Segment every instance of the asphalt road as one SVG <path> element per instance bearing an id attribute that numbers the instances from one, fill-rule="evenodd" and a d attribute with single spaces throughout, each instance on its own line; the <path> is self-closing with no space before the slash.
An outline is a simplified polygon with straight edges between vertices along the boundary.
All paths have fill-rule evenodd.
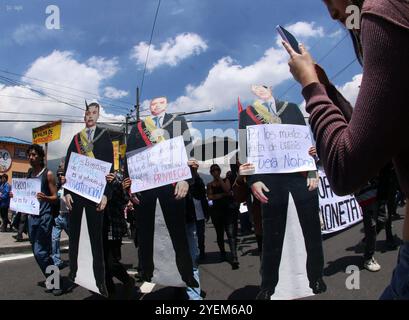
<path id="1" fill-rule="evenodd" d="M 324 241 L 325 266 L 324 279 L 328 286 L 327 293 L 307 298 L 313 300 L 363 300 L 378 299 L 383 290 L 389 282 L 396 262 L 398 250 L 388 251 L 385 246 L 385 235 L 383 231 L 378 237 L 376 257 L 382 267 L 381 271 L 374 273 L 362 269 L 362 247 L 358 246 L 363 236 L 362 224 L 359 224 Z M 232 270 L 230 264 L 226 262 L 220 262 L 216 241 L 215 230 L 209 222 L 206 232 L 206 240 L 207 258 L 200 267 L 200 272 L 202 288 L 206 293 L 206 300 L 253 300 L 257 294 L 260 281 L 259 270 L 259 258 L 257 254 L 255 236 L 240 237 L 239 250 L 240 269 Z M 42 300 L 99 300 L 104 298 L 94 294 L 84 288 L 78 287 L 73 292 L 57 297 L 45 292 L 36 283 L 44 279 L 32 255 L 28 254 L 0 256 L 0 281 L 1 285 L 0 300 L 25 300 L 29 299 Z M 167 300 L 184 299 L 172 288 L 166 288 L 159 286 L 154 286 L 152 292 L 143 294 L 135 287 L 133 299 L 156 300 Z M 345 285 L 348 275 L 344 272 L 349 265 L 357 265 L 361 270 L 359 274 L 359 290 L 348 290 Z M 131 242 L 126 239 L 122 252 L 123 257 L 122 262 L 129 268 L 137 264 L 137 252 Z M 401 235 L 403 220 L 396 220 L 394 224 L 394 233 Z M 117 299 L 123 298 L 122 287 L 118 282 L 117 287 Z M 68 267 L 61 272 L 64 278 L 68 273 Z M 63 259 L 68 259 L 66 248 L 63 252 Z M 403 209 L 398 211 L 403 216 Z"/>

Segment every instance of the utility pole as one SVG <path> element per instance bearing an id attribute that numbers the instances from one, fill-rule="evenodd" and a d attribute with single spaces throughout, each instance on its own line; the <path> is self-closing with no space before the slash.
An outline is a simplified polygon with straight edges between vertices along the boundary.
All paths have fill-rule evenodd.
<path id="1" fill-rule="evenodd" d="M 140 120 L 140 98 L 139 87 L 137 87 L 136 92 L 136 107 L 135 105 L 136 111 L 135 109 L 136 113 L 136 121 L 139 122 Z"/>
<path id="2" fill-rule="evenodd" d="M 125 145 L 127 145 L 128 128 L 128 127 L 130 116 L 129 112 L 126 116 L 125 121 L 126 119 L 125 127 L 124 142 Z"/>

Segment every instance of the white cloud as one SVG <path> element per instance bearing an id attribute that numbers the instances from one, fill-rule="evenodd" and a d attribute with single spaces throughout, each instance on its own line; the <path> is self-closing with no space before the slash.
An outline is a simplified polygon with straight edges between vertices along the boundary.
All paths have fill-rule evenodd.
<path id="1" fill-rule="evenodd" d="M 324 29 L 321 27 L 315 27 L 315 23 L 314 22 L 310 23 L 306 22 L 298 22 L 287 27 L 285 28 L 295 36 L 301 38 L 322 37 L 324 36 Z"/>
<path id="2" fill-rule="evenodd" d="M 54 30 L 49 30 L 44 26 L 32 24 L 23 24 L 18 27 L 13 33 L 12 38 L 17 44 L 22 45 L 27 43 L 34 42 L 47 39 L 53 37 L 57 35 L 57 32 Z"/>
<path id="3" fill-rule="evenodd" d="M 354 108 L 359 93 L 360 87 L 362 80 L 362 74 L 357 74 L 359 75 L 355 75 L 352 79 L 352 81 L 346 83 L 342 86 L 338 88 L 339 90 L 344 96 L 351 104 Z"/>
<path id="4" fill-rule="evenodd" d="M 199 35 L 192 33 L 184 33 L 176 36 L 175 38 L 169 39 L 165 42 L 161 43 L 158 49 L 152 43 L 148 59 L 147 70 L 151 71 L 163 65 L 176 66 L 182 61 L 194 55 L 198 55 L 207 50 L 208 47 L 206 43 Z M 144 66 L 149 46 L 149 44 L 145 42 L 141 42 L 133 48 L 131 54 L 131 59 L 135 60 L 138 65 Z"/>
<path id="5" fill-rule="evenodd" d="M 111 99 L 120 99 L 129 95 L 129 92 L 122 90 L 117 89 L 113 87 L 105 87 L 104 92 L 104 96 Z"/>
<path id="6" fill-rule="evenodd" d="M 0 111 L 20 112 L 22 115 L 6 114 L 1 114 L 2 119 L 21 120 L 35 120 L 39 119 L 56 120 L 61 119 L 61 115 L 69 115 L 64 119 L 82 121 L 83 111 L 52 100 L 30 90 L 29 87 L 38 89 L 42 86 L 41 90 L 47 95 L 58 96 L 58 99 L 69 102 L 84 109 L 84 99 L 92 100 L 84 93 L 72 90 L 67 87 L 85 91 L 98 93 L 102 82 L 114 74 L 112 60 L 99 58 L 99 62 L 104 61 L 107 67 L 112 69 L 108 72 L 99 72 L 104 69 L 103 63 L 98 64 L 98 68 L 93 67 L 88 63 L 81 63 L 74 58 L 72 52 L 53 51 L 50 55 L 36 59 L 26 71 L 25 76 L 40 79 L 52 83 L 65 85 L 63 87 L 26 78 L 21 79 L 29 84 L 25 86 L 4 86 L 0 88 L 1 102 Z M 74 134 L 83 128 L 84 124 L 69 124 L 63 122 L 61 141 L 49 143 L 49 160 L 64 156 Z M 46 121 L 38 123 L 13 123 L 8 126 L 0 126 L 0 135 L 7 135 L 31 141 L 31 129 L 45 123 Z M 111 115 L 102 107 L 100 121 L 123 120 L 123 117 Z M 42 101 L 18 99 L 12 97 L 23 97 L 37 99 Z M 35 116 L 28 113 L 42 113 L 50 116 Z"/>
<path id="7" fill-rule="evenodd" d="M 119 68 L 118 63 L 119 65 L 118 60 L 117 58 L 107 59 L 106 58 L 93 56 L 87 62 L 88 65 L 93 68 L 97 70 L 100 75 L 104 78 L 110 78 L 118 72 Z"/>
<path id="8" fill-rule="evenodd" d="M 170 104 L 173 111 L 178 111 L 197 110 L 212 107 L 214 108 L 214 113 L 229 109 L 237 100 L 238 95 L 242 101 L 255 99 L 250 90 L 251 84 L 263 84 L 274 87 L 286 80 L 293 78 L 289 72 L 288 61 L 288 54 L 283 48 L 278 35 L 276 41 L 276 45 L 266 50 L 263 56 L 252 64 L 247 66 L 240 65 L 230 57 L 223 57 L 212 67 L 204 81 L 197 86 L 188 85 L 185 90 L 185 95 L 178 98 Z M 299 22 L 287 28 L 293 31 L 297 35 L 302 35 L 305 39 L 311 37 L 320 37 L 324 35 L 321 27 L 316 28 L 314 23 Z"/>

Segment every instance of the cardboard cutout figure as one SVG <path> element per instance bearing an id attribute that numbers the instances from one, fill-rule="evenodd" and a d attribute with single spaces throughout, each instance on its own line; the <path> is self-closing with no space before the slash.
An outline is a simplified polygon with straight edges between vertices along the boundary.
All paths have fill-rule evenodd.
<path id="1" fill-rule="evenodd" d="M 199 287 L 193 275 L 193 266 L 185 230 L 185 199 L 188 189 L 188 184 L 185 180 L 174 185 L 172 184 L 141 192 L 136 195 L 140 203 L 134 207 L 139 212 L 138 217 L 138 235 L 140 264 L 142 271 L 142 280 L 167 286 L 182 287 Z M 167 97 L 160 97 L 152 100 L 150 106 L 151 116 L 146 117 L 143 121 L 139 121 L 132 130 L 128 139 L 127 153 L 142 148 L 149 147 L 162 141 L 184 135 L 185 146 L 191 143 L 191 139 L 185 117 L 167 114 Z M 130 175 L 126 165 L 126 176 Z"/>
<path id="2" fill-rule="evenodd" d="M 315 294 L 326 290 L 325 284 L 322 280 L 324 262 L 319 214 L 318 195 L 317 191 L 318 179 L 316 171 L 302 173 L 268 174 L 249 175 L 247 180 L 252 190 L 254 196 L 262 202 L 263 235 L 261 269 L 262 281 L 260 291 L 256 299 L 269 300 L 274 293 L 279 280 L 279 270 L 281 261 L 287 221 L 292 223 L 297 220 L 291 217 L 298 215 L 307 254 L 306 265 L 309 286 Z M 251 90 L 259 99 L 240 113 L 240 129 L 244 129 L 248 126 L 267 124 L 281 124 L 306 125 L 302 114 L 297 105 L 292 103 L 279 101 L 272 96 L 271 88 L 265 86 L 253 85 Z M 297 214 L 288 213 L 293 199 Z M 297 243 L 298 247 L 302 243 Z"/>
<path id="3" fill-rule="evenodd" d="M 108 296 L 105 281 L 105 272 L 102 235 L 103 227 L 103 213 L 111 192 L 109 185 L 107 185 L 102 198 L 101 203 L 97 204 L 68 190 L 65 191 L 65 197 L 67 205 L 71 210 L 70 215 L 70 234 L 69 241 L 70 279 L 76 283 L 92 291 Z M 107 131 L 98 127 L 97 123 L 99 116 L 100 106 L 97 102 L 93 102 L 88 105 L 86 102 L 86 109 L 84 118 L 85 128 L 74 136 L 68 149 L 65 162 L 69 164 L 70 159 L 72 152 L 113 164 L 113 151 L 111 139 Z M 66 174 L 68 165 L 64 168 Z"/>

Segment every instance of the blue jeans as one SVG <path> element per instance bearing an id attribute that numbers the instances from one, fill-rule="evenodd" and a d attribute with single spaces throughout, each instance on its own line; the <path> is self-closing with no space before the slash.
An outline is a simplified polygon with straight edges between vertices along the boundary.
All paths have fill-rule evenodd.
<path id="1" fill-rule="evenodd" d="M 191 255 L 193 266 L 193 271 L 194 277 L 200 286 L 196 288 L 186 287 L 186 291 L 189 297 L 189 300 L 203 300 L 200 294 L 201 293 L 200 282 L 198 263 L 197 262 L 199 255 L 198 241 L 196 229 L 196 223 L 186 224 L 186 230 L 189 247 L 189 250 Z"/>
<path id="2" fill-rule="evenodd" d="M 67 214 L 57 216 L 54 221 L 55 221 L 55 225 L 53 226 L 52 233 L 52 258 L 55 266 L 60 266 L 62 263 L 60 252 L 60 241 L 62 230 L 64 230 L 68 235 L 68 213 L 65 213 Z"/>
<path id="3" fill-rule="evenodd" d="M 397 265 L 393 273 L 392 279 L 390 284 L 385 290 L 381 296 L 379 300 L 409 300 L 409 242 L 405 242 L 401 247 L 399 253 Z"/>
<path id="4" fill-rule="evenodd" d="M 51 214 L 44 214 L 39 216 L 28 215 L 28 224 L 29 238 L 31 243 L 34 256 L 42 272 L 46 277 L 46 267 L 53 264 L 51 257 L 51 237 L 53 222 L 53 218 Z"/>

